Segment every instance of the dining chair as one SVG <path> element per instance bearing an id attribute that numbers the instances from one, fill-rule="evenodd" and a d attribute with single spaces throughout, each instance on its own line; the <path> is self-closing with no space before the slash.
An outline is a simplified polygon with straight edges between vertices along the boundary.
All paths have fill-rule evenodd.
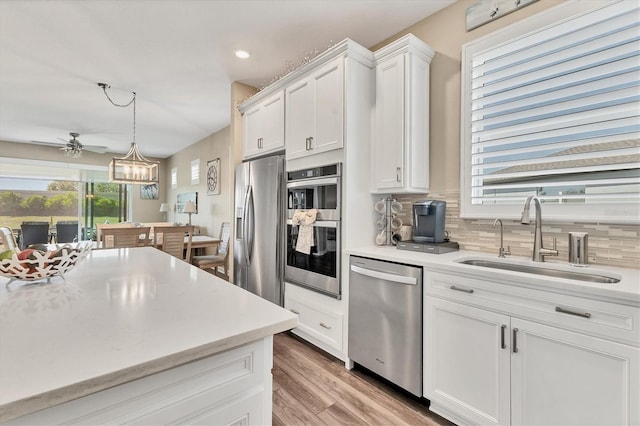
<path id="1" fill-rule="evenodd" d="M 28 222 L 22 222 L 21 227 L 21 249 L 25 249 L 32 244 L 47 244 L 49 241 L 49 222 L 43 221 L 44 222 L 30 221 Z"/>
<path id="2" fill-rule="evenodd" d="M 76 242 L 82 238 L 78 238 L 78 221 L 60 221 L 56 223 L 56 243 L 67 243 Z"/>
<path id="3" fill-rule="evenodd" d="M 135 247 L 150 246 L 150 227 L 138 227 L 136 228 L 112 228 L 102 229 L 102 233 L 101 248 L 118 248 Z"/>
<path id="4" fill-rule="evenodd" d="M 15 237 L 11 228 L 5 227 L 0 227 L 0 242 L 2 246 L 2 251 L 15 250 L 18 246 Z"/>
<path id="5" fill-rule="evenodd" d="M 96 241 L 102 241 L 102 231 L 105 229 L 111 229 L 118 228 L 116 229 L 127 228 L 132 228 L 134 227 L 133 223 L 127 222 L 126 223 L 106 224 L 96 224 Z"/>
<path id="6" fill-rule="evenodd" d="M 156 226 L 154 235 L 155 247 L 173 256 L 190 263 L 191 259 L 191 253 L 192 237 L 194 226 Z M 185 238 L 187 238 L 186 247 L 185 246 Z"/>
<path id="7" fill-rule="evenodd" d="M 210 255 L 194 256 L 192 263 L 199 268 L 207 270 L 208 269 L 213 268 L 213 273 L 218 277 L 218 267 L 222 267 L 224 275 L 223 277 L 227 280 L 229 279 L 228 262 L 228 257 L 229 251 L 228 249 L 231 231 L 231 225 L 228 221 L 221 224 L 220 238 L 220 242 L 217 248 L 216 254 Z"/>

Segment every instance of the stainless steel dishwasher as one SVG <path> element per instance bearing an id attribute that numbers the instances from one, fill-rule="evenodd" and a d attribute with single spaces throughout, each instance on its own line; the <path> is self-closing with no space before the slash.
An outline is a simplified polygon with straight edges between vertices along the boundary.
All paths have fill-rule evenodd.
<path id="1" fill-rule="evenodd" d="M 417 396 L 422 396 L 422 268 L 354 256 L 350 256 L 349 289 L 348 355 L 350 359 Z"/>

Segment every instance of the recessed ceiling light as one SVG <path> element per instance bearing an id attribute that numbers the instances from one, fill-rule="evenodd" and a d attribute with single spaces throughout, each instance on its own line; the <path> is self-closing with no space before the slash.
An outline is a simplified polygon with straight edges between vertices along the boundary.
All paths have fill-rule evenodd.
<path id="1" fill-rule="evenodd" d="M 244 50 L 235 50 L 234 52 L 237 58 L 246 59 L 250 57 L 250 53 Z"/>

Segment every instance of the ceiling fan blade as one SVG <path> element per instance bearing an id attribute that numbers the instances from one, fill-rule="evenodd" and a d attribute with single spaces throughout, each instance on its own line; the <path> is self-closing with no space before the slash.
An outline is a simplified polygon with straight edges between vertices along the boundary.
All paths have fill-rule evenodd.
<path id="1" fill-rule="evenodd" d="M 91 152 L 102 154 L 106 153 L 108 148 L 104 146 L 103 146 L 83 145 L 82 149 Z"/>
<path id="2" fill-rule="evenodd" d="M 38 145 L 48 146 L 55 147 L 63 147 L 63 149 L 66 145 L 66 141 L 65 140 L 65 144 L 56 143 L 39 141 L 30 141 L 30 143 Z"/>

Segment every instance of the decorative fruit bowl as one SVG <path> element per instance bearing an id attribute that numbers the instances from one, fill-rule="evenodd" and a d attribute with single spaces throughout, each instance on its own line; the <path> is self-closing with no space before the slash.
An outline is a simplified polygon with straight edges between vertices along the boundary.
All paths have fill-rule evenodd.
<path id="1" fill-rule="evenodd" d="M 50 278 L 56 276 L 61 276 L 72 269 L 90 252 L 92 247 L 90 242 L 82 242 L 78 243 L 61 245 L 41 245 L 35 246 L 19 251 L 15 250 L 11 250 L 0 253 L 0 276 L 8 277 L 10 280 L 7 285 L 16 280 L 27 281 L 33 281 Z"/>

